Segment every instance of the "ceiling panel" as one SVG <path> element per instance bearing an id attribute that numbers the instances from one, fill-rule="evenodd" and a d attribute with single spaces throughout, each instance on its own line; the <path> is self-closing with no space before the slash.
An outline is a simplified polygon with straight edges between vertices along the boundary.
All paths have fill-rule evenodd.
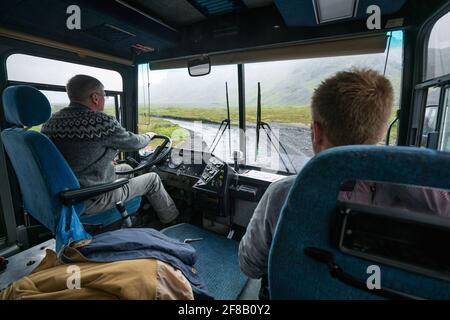
<path id="1" fill-rule="evenodd" d="M 38 6 L 35 0 L 25 0 L 17 1 L 13 0 L 9 2 L 0 1 L 0 28 L 22 32 L 32 35 L 96 51 L 131 59 L 134 51 L 131 46 L 140 45 L 158 50 L 176 46 L 178 39 L 178 34 L 131 10 L 125 8 L 114 2 L 110 3 L 75 0 L 41 0 Z M 68 15 L 66 11 L 68 6 L 74 4 L 79 5 L 81 10 L 81 30 L 70 30 L 65 26 Z"/>
<path id="2" fill-rule="evenodd" d="M 177 26 L 182 26 L 187 25 L 198 22 L 205 19 L 205 16 L 201 14 L 198 10 L 187 1 L 185 0 L 166 0 L 162 1 L 146 0 L 137 0 L 133 1 L 127 1 L 130 3 L 136 2 L 143 8 L 147 9 L 149 13 L 153 13 L 155 14 L 166 23 L 173 24 Z"/>

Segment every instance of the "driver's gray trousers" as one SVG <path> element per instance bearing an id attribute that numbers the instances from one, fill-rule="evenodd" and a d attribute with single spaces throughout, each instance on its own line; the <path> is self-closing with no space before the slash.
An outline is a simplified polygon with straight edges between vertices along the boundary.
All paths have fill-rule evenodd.
<path id="1" fill-rule="evenodd" d="M 86 208 L 85 213 L 90 214 L 102 212 L 114 208 L 117 203 L 121 201 L 124 203 L 138 196 L 145 196 L 149 201 L 158 216 L 159 220 L 164 224 L 172 222 L 180 214 L 170 196 L 165 189 L 159 176 L 155 173 L 147 173 L 133 178 L 130 178 L 129 183 L 118 189 L 109 192 L 95 198 L 85 201 Z M 133 168 L 126 164 L 122 164 L 115 167 L 116 171 L 125 171 L 130 170 Z M 117 179 L 125 177 L 123 175 L 121 176 L 117 176 Z"/>

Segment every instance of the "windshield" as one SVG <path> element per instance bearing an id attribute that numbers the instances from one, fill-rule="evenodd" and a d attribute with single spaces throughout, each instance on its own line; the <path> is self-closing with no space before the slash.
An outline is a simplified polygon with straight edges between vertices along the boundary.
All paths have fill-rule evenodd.
<path id="1" fill-rule="evenodd" d="M 213 67 L 209 75 L 202 77 L 191 77 L 186 68 L 156 71 L 149 71 L 146 65 L 140 65 L 139 94 L 139 133 L 153 131 L 164 135 L 171 136 L 175 147 L 189 149 L 197 151 L 207 151 L 212 152 L 226 162 L 232 162 L 232 150 L 239 150 L 238 139 L 238 116 L 237 69 L 235 65 Z M 220 126 L 224 120 L 228 120 L 227 106 L 229 106 L 231 122 L 230 128 L 224 123 Z M 228 130 L 223 130 L 226 125 Z"/>
<path id="2" fill-rule="evenodd" d="M 386 74 L 394 86 L 395 98 L 395 105 L 391 120 L 393 120 L 400 101 L 403 61 L 403 33 L 401 31 L 390 34 L 389 56 L 386 60 L 388 51 L 381 53 L 350 56 L 292 60 L 245 64 L 245 87 L 246 127 L 245 136 L 246 142 L 244 163 L 264 169 L 278 170 L 294 173 L 298 172 L 313 155 L 310 127 L 311 120 L 310 109 L 310 100 L 315 88 L 324 80 L 336 72 L 353 68 L 371 68 Z M 209 75 L 201 77 L 190 77 L 186 68 L 157 71 L 150 71 L 146 65 L 142 65 L 140 71 L 139 116 L 139 132 L 154 131 L 168 135 L 174 135 L 175 145 L 183 148 L 187 146 L 197 151 L 214 151 L 215 155 L 228 162 L 233 162 L 232 152 L 240 149 L 238 94 L 238 65 L 213 66 Z M 396 127 L 393 128 L 390 139 L 391 145 L 396 143 Z M 230 117 L 230 128 L 226 127 L 228 118 L 228 106 Z"/>

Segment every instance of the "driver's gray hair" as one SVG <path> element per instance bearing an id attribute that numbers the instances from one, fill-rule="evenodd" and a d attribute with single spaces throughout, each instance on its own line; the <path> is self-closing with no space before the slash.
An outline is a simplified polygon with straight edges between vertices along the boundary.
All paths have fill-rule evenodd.
<path id="1" fill-rule="evenodd" d="M 66 90 L 69 98 L 71 102 L 80 102 L 84 101 L 89 98 L 91 94 L 104 88 L 103 84 L 97 79 L 93 77 L 86 75 L 76 75 L 69 80 L 66 86 Z"/>

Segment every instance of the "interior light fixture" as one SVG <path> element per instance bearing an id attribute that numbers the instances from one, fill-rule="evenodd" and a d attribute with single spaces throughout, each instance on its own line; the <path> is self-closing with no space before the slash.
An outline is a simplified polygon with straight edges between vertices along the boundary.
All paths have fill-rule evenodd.
<path id="1" fill-rule="evenodd" d="M 312 0 L 316 17 L 317 23 L 319 24 L 356 17 L 358 6 L 359 0 Z"/>

